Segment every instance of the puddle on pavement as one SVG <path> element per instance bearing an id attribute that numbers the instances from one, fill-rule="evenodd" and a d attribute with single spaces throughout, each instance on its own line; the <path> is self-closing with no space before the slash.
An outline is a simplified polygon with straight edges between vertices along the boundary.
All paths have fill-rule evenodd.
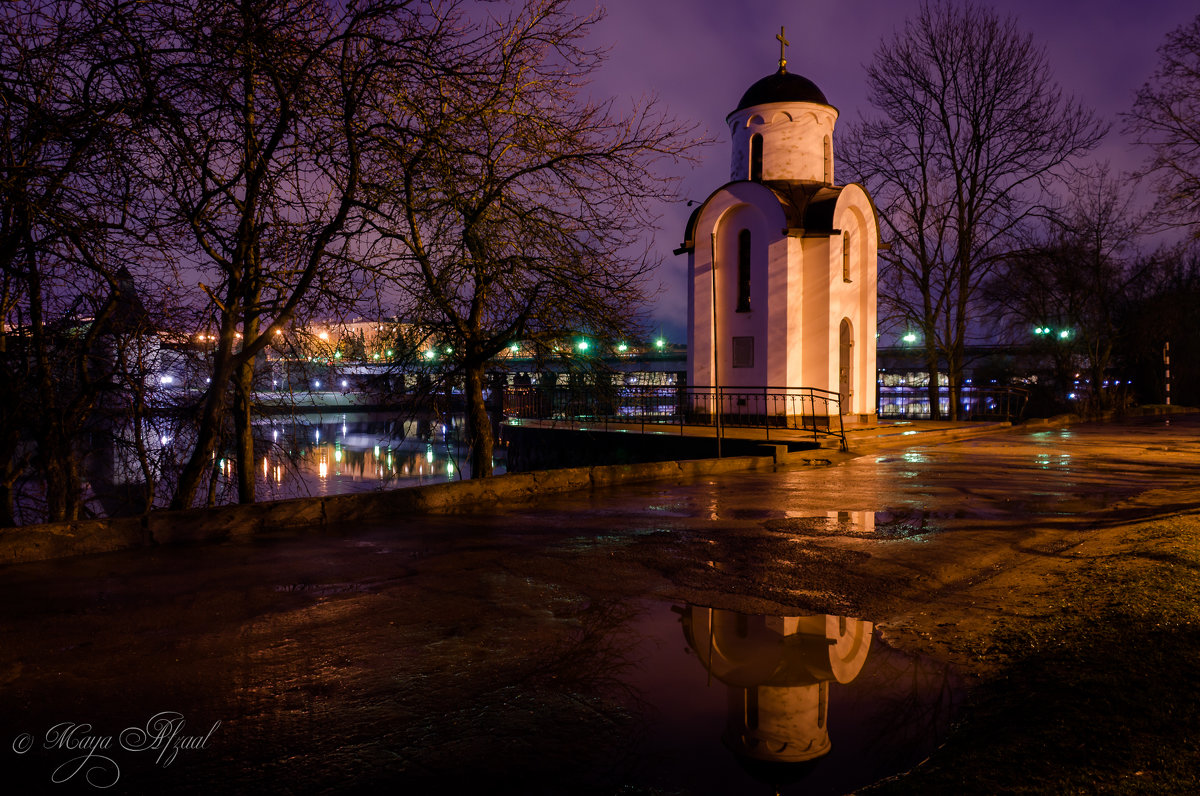
<path id="1" fill-rule="evenodd" d="M 632 658 L 642 660 L 626 677 L 628 686 L 643 699 L 645 736 L 624 784 L 691 794 L 768 793 L 839 795 L 911 768 L 925 758 L 946 735 L 961 693 L 948 667 L 890 649 L 876 634 L 870 621 L 829 615 L 761 616 L 696 606 L 652 604 L 629 628 L 641 640 Z"/>
<path id="2" fill-rule="evenodd" d="M 897 508 L 880 511 L 842 511 L 807 513 L 787 512 L 788 516 L 763 520 L 760 525 L 768 531 L 793 535 L 799 537 L 829 537 L 834 536 L 879 539 L 907 539 L 926 535 L 943 529 L 942 520 L 960 517 L 962 515 L 945 512 L 933 512 L 915 508 Z"/>

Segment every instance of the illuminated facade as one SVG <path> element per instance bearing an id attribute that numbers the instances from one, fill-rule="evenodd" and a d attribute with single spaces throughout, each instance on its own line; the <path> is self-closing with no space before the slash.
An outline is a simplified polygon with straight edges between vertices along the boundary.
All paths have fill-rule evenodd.
<path id="1" fill-rule="evenodd" d="M 834 183 L 833 132 L 838 113 L 812 81 L 786 71 L 786 60 L 781 55 L 779 70 L 752 85 L 727 119 L 732 138 L 730 181 L 713 192 L 691 215 L 679 253 L 689 254 L 688 384 L 730 388 L 815 388 L 839 395 L 842 414 L 870 417 L 876 409 L 876 337 L 877 255 L 880 243 L 876 209 L 864 188 L 856 184 L 839 186 Z"/>

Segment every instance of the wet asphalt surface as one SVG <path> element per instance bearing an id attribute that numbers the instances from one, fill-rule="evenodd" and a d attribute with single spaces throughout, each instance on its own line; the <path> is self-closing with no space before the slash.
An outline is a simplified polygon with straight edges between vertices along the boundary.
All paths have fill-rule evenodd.
<path id="1" fill-rule="evenodd" d="M 831 467 L 723 475 L 680 485 L 647 484 L 543 499 L 486 511 L 413 517 L 319 534 L 289 534 L 219 545 L 162 548 L 0 568 L 0 774 L 13 793 L 308 793 L 375 792 L 385 787 L 399 793 L 701 793 L 771 792 L 733 764 L 707 774 L 704 760 L 720 757 L 720 704 L 700 716 L 700 692 L 712 679 L 685 650 L 676 615 L 688 605 L 781 616 L 828 614 L 886 624 L 889 617 L 1002 569 L 1031 552 L 1060 549 L 1091 529 L 1177 512 L 1200 504 L 1200 418 L 1191 416 L 998 435 L 948 445 L 879 453 Z M 849 701 L 891 702 L 889 718 L 924 715 L 930 726 L 947 723 L 945 691 L 954 674 L 877 640 L 870 655 L 895 678 L 921 682 L 926 696 L 853 697 Z M 711 721 L 710 746 L 683 742 L 687 725 Z M 837 779 L 803 781 L 788 792 L 840 792 Z M 903 753 L 883 749 L 892 771 L 910 765 L 921 744 Z M 853 746 L 858 730 L 847 728 L 833 742 Z M 849 760 L 825 767 L 869 767 Z"/>

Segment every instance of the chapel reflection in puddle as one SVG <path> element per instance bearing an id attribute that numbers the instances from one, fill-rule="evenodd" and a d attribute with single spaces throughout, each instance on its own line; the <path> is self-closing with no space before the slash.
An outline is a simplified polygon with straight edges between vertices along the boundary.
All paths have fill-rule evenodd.
<path id="1" fill-rule="evenodd" d="M 827 725 L 830 682 L 848 684 L 858 676 L 867 658 L 873 627 L 872 622 L 829 615 L 780 617 L 746 615 L 725 610 L 690 606 L 680 611 L 685 638 L 711 676 L 728 686 L 726 724 L 722 740 L 743 766 L 762 776 L 770 771 L 768 779 L 804 774 L 807 764 L 830 752 L 831 746 Z"/>

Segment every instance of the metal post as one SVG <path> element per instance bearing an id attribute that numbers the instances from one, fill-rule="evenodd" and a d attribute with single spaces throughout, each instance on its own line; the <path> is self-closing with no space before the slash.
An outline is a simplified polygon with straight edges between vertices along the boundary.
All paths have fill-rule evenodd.
<path id="1" fill-rule="evenodd" d="M 838 414 L 839 420 L 839 434 L 841 442 L 840 450 L 844 451 L 847 450 L 843 418 L 843 414 L 839 398 L 839 410 Z"/>
<path id="2" fill-rule="evenodd" d="M 764 423 L 766 440 L 770 442 L 770 425 L 769 420 L 770 414 L 770 410 L 768 406 L 769 400 L 769 388 L 764 386 Z"/>
<path id="3" fill-rule="evenodd" d="M 713 329 L 712 339 L 713 343 L 713 379 L 715 391 L 716 403 L 715 431 L 716 437 L 717 458 L 722 458 L 721 433 L 721 403 L 719 374 L 717 306 L 716 280 L 715 275 L 717 265 L 716 254 L 716 231 L 710 233 L 711 253 L 710 271 L 711 283 L 711 298 Z"/>
<path id="4" fill-rule="evenodd" d="M 813 428 L 814 442 L 819 442 L 818 429 L 818 424 L 816 418 L 815 402 L 816 398 L 815 392 L 811 387 L 809 391 L 811 400 L 810 403 L 812 410 Z M 828 412 L 829 400 L 827 396 L 824 401 L 826 415 Z"/>
<path id="5" fill-rule="evenodd" d="M 1171 387 L 1170 362 L 1169 341 L 1164 343 L 1163 358 L 1165 369 L 1165 402 L 1168 407 L 1171 403 L 1170 393 Z"/>

